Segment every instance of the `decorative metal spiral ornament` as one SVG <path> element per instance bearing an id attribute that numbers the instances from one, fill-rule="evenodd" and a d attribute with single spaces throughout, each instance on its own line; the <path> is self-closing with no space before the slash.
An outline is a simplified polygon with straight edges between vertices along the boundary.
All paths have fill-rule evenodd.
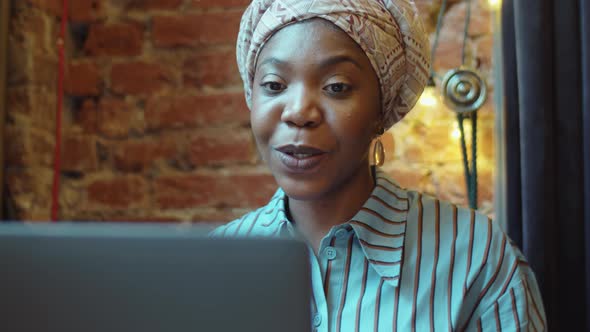
<path id="1" fill-rule="evenodd" d="M 442 90 L 443 98 L 446 105 L 454 111 L 458 113 L 469 113 L 477 110 L 485 103 L 487 96 L 487 89 L 486 84 L 481 75 L 475 70 L 464 67 L 451 70 L 443 77 Z"/>

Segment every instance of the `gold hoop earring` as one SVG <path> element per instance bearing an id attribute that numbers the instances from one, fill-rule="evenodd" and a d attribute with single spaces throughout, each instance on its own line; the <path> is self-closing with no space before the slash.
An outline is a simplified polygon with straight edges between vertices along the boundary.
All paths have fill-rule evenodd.
<path id="1" fill-rule="evenodd" d="M 384 163 L 385 161 L 385 157 L 384 148 L 382 143 L 380 139 L 378 138 L 375 143 L 374 146 L 373 151 L 373 155 L 375 166 L 381 167 Z"/>

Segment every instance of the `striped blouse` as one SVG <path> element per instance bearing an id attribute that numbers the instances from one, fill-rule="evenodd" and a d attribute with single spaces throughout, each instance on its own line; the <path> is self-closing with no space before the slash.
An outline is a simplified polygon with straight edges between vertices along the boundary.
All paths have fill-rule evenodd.
<path id="1" fill-rule="evenodd" d="M 370 197 L 354 217 L 346 223 L 333 227 L 322 240 L 317 257 L 310 248 L 313 293 L 312 304 L 312 324 L 315 331 L 544 331 L 546 324 L 544 309 L 534 274 L 522 255 L 495 222 L 471 210 L 461 208 L 412 191 L 403 190 L 382 172 L 377 170 L 377 183 Z M 265 237 L 298 236 L 285 211 L 286 194 L 280 188 L 267 205 L 215 230 L 213 236 L 244 236 Z"/>

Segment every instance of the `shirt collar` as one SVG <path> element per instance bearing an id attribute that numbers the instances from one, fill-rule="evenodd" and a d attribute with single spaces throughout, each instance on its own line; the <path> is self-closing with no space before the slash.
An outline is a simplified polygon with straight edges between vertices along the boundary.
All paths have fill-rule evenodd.
<path id="1" fill-rule="evenodd" d="M 383 172 L 377 169 L 375 173 L 376 177 L 376 185 L 369 198 L 353 218 L 347 222 L 352 228 L 369 263 L 384 280 L 397 287 L 399 283 L 403 253 L 406 226 L 409 207 L 408 193 L 398 185 Z M 267 215 L 267 221 L 261 225 L 267 229 L 265 233 L 274 236 L 292 236 L 288 228 L 288 219 L 286 213 L 286 195 L 283 190 L 279 188 L 262 213 Z"/>
<path id="2" fill-rule="evenodd" d="M 399 280 L 403 255 L 405 233 L 409 207 L 408 193 L 387 176 L 384 172 L 376 170 L 376 185 L 367 201 L 355 216 L 348 222 L 352 227 L 360 243 L 362 249 L 369 262 L 376 271 L 384 280 L 397 287 Z"/>
<path id="3" fill-rule="evenodd" d="M 263 231 L 264 236 L 279 237 L 285 236 L 285 229 L 284 227 L 288 220 L 286 213 L 286 203 L 287 197 L 284 191 L 280 187 L 275 193 L 267 205 L 263 209 L 261 213 L 263 216 L 263 221 L 260 225 Z"/>

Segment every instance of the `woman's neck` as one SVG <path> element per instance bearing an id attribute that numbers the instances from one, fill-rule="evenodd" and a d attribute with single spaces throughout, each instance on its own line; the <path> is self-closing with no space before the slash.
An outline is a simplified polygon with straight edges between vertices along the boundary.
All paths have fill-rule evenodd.
<path id="1" fill-rule="evenodd" d="M 325 193 L 322 197 L 312 200 L 297 200 L 289 198 L 288 203 L 288 211 L 298 230 L 313 248 L 317 255 L 322 238 L 329 232 L 332 227 L 349 221 L 360 209 L 368 198 L 374 187 L 375 183 L 371 168 L 367 168 L 367 170 L 359 171 L 351 179 L 332 191 Z"/>

